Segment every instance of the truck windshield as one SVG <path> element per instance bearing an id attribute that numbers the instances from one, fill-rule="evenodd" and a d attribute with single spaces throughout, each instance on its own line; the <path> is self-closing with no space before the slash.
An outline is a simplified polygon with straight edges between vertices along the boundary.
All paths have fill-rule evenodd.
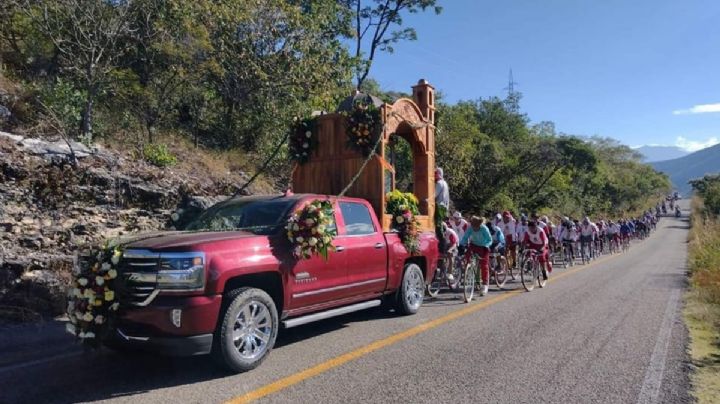
<path id="1" fill-rule="evenodd" d="M 265 199 L 236 200 L 217 204 L 203 212 L 199 217 L 188 224 L 185 229 L 191 231 L 216 231 L 239 230 L 249 231 L 258 234 L 267 235 L 276 232 L 278 228 L 285 225 L 287 215 L 294 205 L 296 200 L 285 198 Z"/>

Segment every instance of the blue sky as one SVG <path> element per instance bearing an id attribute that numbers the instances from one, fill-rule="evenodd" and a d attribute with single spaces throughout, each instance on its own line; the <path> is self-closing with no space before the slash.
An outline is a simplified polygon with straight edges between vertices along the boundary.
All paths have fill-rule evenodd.
<path id="1" fill-rule="evenodd" d="M 503 94 L 508 81 L 508 71 L 512 68 L 517 88 L 523 95 L 522 107 L 533 122 L 548 120 L 555 122 L 558 130 L 572 134 L 610 136 L 632 146 L 647 144 L 677 145 L 692 149 L 718 142 L 720 138 L 720 0 L 438 0 L 444 9 L 442 14 L 427 13 L 407 16 L 404 23 L 417 29 L 418 41 L 398 43 L 393 54 L 379 54 L 370 74 L 386 89 L 409 91 L 409 87 L 419 78 L 427 78 L 451 102 Z"/>

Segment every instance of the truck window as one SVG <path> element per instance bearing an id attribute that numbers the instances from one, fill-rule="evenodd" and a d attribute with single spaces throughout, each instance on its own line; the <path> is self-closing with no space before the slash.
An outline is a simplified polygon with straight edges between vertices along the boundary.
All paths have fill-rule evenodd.
<path id="1" fill-rule="evenodd" d="M 368 209 L 364 204 L 349 202 L 341 202 L 340 207 L 345 223 L 346 235 L 366 235 L 375 233 L 375 229 L 372 218 Z"/>

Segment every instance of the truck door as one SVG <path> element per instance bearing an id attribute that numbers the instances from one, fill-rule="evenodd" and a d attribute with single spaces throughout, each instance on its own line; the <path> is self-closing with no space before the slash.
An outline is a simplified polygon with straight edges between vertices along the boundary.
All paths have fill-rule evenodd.
<path id="1" fill-rule="evenodd" d="M 288 309 L 303 308 L 314 305 L 321 304 L 347 296 L 347 291 L 344 287 L 347 285 L 346 256 L 344 252 L 330 252 L 327 262 L 323 257 L 314 255 L 309 259 L 293 259 L 288 273 L 291 292 L 291 299 Z M 337 227 L 337 221 L 332 224 Z"/>
<path id="2" fill-rule="evenodd" d="M 387 279 L 387 247 L 380 227 L 370 210 L 367 204 L 361 202 L 341 201 L 339 203 L 343 223 L 340 228 L 340 233 L 335 242 L 336 247 L 343 248 L 346 259 L 348 286 L 348 295 L 355 295 L 377 293 L 384 291 Z"/>

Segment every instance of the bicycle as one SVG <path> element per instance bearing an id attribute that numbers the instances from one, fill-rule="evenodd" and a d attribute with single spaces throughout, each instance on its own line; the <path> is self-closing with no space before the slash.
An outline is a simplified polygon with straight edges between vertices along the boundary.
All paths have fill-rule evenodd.
<path id="1" fill-rule="evenodd" d="M 591 249 L 592 247 L 592 241 L 587 241 L 583 240 L 582 242 L 581 240 L 581 249 L 580 247 L 581 254 L 582 265 L 589 263 L 591 261 L 593 254 Z"/>
<path id="2" fill-rule="evenodd" d="M 542 288 L 546 285 L 547 279 L 540 268 L 540 264 L 538 256 L 539 254 L 535 249 L 526 249 L 523 254 L 522 265 L 520 273 L 521 277 L 521 281 L 525 290 L 529 292 L 534 289 L 536 280 L 539 287 Z"/>
<path id="3" fill-rule="evenodd" d="M 574 266 L 574 262 L 575 258 L 574 256 L 573 241 L 568 240 L 564 240 L 563 243 L 563 258 L 565 262 L 569 266 Z"/>
<path id="4" fill-rule="evenodd" d="M 432 298 L 437 297 L 444 284 L 453 291 L 457 290 L 461 280 L 462 268 L 461 258 L 456 254 L 445 254 L 440 257 L 439 264 L 431 281 L 426 287 L 428 295 Z M 448 274 L 452 275 L 452 280 L 449 279 Z"/>
<path id="5" fill-rule="evenodd" d="M 479 274 L 478 268 L 478 264 L 482 258 L 476 253 L 469 250 L 465 254 L 465 259 L 461 266 L 462 272 L 460 276 L 464 302 L 467 303 L 471 302 L 474 294 L 476 279 Z"/>
<path id="6" fill-rule="evenodd" d="M 493 278 L 496 285 L 499 289 L 503 288 L 507 280 L 508 270 L 507 271 L 508 265 L 505 256 L 497 252 L 494 252 L 489 254 L 489 259 L 490 277 Z"/>
<path id="7" fill-rule="evenodd" d="M 630 235 L 628 234 L 626 234 L 622 236 L 622 252 L 625 252 L 629 250 L 630 246 Z"/>

